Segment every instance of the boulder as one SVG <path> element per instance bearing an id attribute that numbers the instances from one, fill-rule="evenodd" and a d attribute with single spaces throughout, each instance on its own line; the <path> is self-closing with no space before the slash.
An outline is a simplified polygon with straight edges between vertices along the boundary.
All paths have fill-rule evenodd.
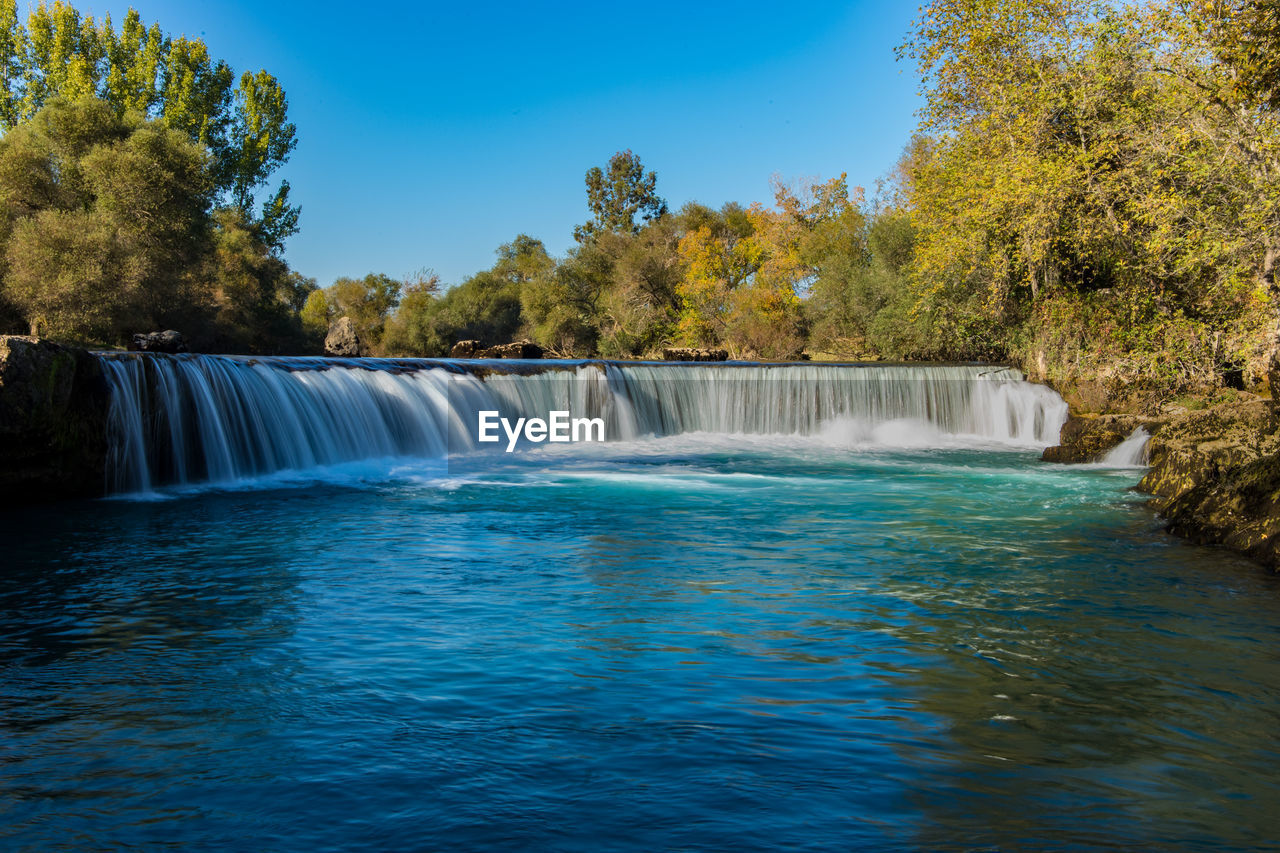
<path id="1" fill-rule="evenodd" d="M 324 343 L 325 355 L 340 357 L 358 357 L 364 354 L 363 345 L 353 322 L 349 317 L 344 316 L 334 321 L 330 326 Z"/>
<path id="2" fill-rule="evenodd" d="M 483 342 L 476 340 L 462 340 L 455 343 L 450 352 L 450 357 L 455 358 L 473 358 L 478 357 L 477 353 L 484 349 Z"/>
<path id="3" fill-rule="evenodd" d="M 85 350 L 61 346 L 32 336 L 0 336 L 0 504 L 15 504 L 69 497 L 95 497 L 104 494 L 109 390 L 98 359 Z"/>
<path id="4" fill-rule="evenodd" d="M 520 359 L 542 359 L 544 354 L 541 347 L 526 339 L 510 343 L 487 348 L 481 351 L 478 356 L 482 358 Z"/>
<path id="5" fill-rule="evenodd" d="M 132 351 L 168 353 L 169 354 L 185 353 L 189 351 L 187 343 L 183 335 L 175 330 L 164 331 L 133 335 L 129 348 Z"/>
<path id="6" fill-rule="evenodd" d="M 727 350 L 721 349 L 675 348 L 663 348 L 661 357 L 666 361 L 691 362 L 712 362 L 725 361 L 729 358 Z"/>

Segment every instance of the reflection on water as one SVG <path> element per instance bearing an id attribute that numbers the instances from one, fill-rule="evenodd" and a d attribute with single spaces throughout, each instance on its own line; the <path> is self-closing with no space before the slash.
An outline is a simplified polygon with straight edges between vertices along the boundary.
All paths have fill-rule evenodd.
<path id="1" fill-rule="evenodd" d="M 1168 539 L 1116 472 L 1043 466 L 1024 453 L 927 449 L 874 453 L 699 439 L 609 448 L 580 458 L 530 454 L 455 482 L 405 472 L 355 485 L 204 494 L 156 503 L 101 502 L 17 511 L 0 520 L 8 555 L 0 580 L 0 843 L 12 849 L 53 850 L 169 844 L 192 849 L 779 849 L 1267 849 L 1277 832 L 1280 609 L 1275 581 L 1248 563 Z"/>

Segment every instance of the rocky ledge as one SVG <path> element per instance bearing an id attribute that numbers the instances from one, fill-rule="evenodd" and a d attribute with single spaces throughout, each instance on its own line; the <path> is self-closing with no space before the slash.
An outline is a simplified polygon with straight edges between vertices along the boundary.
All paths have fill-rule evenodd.
<path id="1" fill-rule="evenodd" d="M 1153 495 L 1152 504 L 1166 521 L 1168 531 L 1200 544 L 1222 544 L 1274 569 L 1280 568 L 1280 437 L 1275 409 L 1269 400 L 1228 404 L 1186 414 L 1162 424 L 1150 444 L 1150 469 L 1137 488 Z"/>
<path id="2" fill-rule="evenodd" d="M 104 489 L 109 391 L 98 360 L 85 350 L 62 346 L 30 336 L 0 336 L 0 506 L 61 498 L 102 496 Z"/>
<path id="3" fill-rule="evenodd" d="M 1054 462 L 1095 462 L 1141 425 L 1153 434 L 1149 446 L 1149 470 L 1136 489 L 1152 495 L 1151 505 L 1160 513 L 1171 533 L 1200 544 L 1222 544 L 1273 569 L 1280 569 L 1280 421 L 1272 401 L 1243 394 L 1238 399 L 1194 411 L 1170 406 L 1153 416 L 1119 415 L 1072 417 L 1062 429 L 1060 446 L 1046 449 L 1042 458 Z"/>

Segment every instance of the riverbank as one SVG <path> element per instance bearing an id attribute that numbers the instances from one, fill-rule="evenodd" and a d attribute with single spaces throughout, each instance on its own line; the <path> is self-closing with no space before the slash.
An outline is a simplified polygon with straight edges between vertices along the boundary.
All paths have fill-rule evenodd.
<path id="1" fill-rule="evenodd" d="M 1136 489 L 1151 496 L 1150 505 L 1162 516 L 1169 532 L 1194 543 L 1222 545 L 1275 570 L 1280 570 L 1280 422 L 1271 399 L 1242 391 L 1218 391 L 1211 395 L 1191 396 L 1140 411 L 1122 411 L 1134 403 L 1098 400 L 1097 383 L 1080 383 L 1082 387 L 1058 389 L 1071 406 L 1071 417 L 1062 429 L 1060 445 L 1045 449 L 1042 459 L 1058 463 L 1084 463 L 1097 461 L 1140 427 L 1151 435 L 1148 447 L 1148 470 Z"/>

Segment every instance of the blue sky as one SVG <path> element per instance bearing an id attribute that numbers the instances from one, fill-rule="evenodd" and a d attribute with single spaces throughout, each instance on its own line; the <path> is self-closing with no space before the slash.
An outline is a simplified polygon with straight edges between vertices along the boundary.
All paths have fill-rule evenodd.
<path id="1" fill-rule="evenodd" d="M 916 4 L 876 2 L 545 4 L 495 2 L 330 4 L 134 0 L 142 17 L 174 35 L 199 36 L 237 71 L 266 69 L 281 79 L 300 141 L 284 174 L 303 209 L 300 232 L 286 246 L 290 266 L 326 286 L 339 276 L 381 272 L 398 277 L 429 266 L 449 285 L 493 264 L 495 248 L 522 232 L 540 238 L 555 256 L 572 246 L 572 227 L 588 218 L 583 180 L 586 170 L 628 147 L 658 174 L 658 190 L 671 204 L 770 201 L 769 179 L 830 178 L 847 171 L 851 183 L 869 186 L 895 162 L 915 123 L 917 83 L 912 66 L 894 61 L 893 49 L 906 35 Z M 89 15 L 111 14 L 117 26 L 129 4 L 81 2 L 75 5 Z"/>

